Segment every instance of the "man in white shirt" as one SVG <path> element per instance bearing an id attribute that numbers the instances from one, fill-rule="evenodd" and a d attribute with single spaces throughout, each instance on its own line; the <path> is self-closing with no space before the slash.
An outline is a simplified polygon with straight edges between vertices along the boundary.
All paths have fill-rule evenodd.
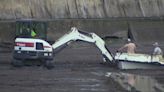
<path id="1" fill-rule="evenodd" d="M 163 55 L 163 53 L 160 47 L 159 46 L 158 42 L 156 42 L 153 44 L 155 47 L 153 53 L 153 55 Z"/>

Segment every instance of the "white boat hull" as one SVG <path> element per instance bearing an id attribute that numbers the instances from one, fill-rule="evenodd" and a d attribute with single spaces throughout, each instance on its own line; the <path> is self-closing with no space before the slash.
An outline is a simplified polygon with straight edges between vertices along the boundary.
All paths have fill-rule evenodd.
<path id="1" fill-rule="evenodd" d="M 154 56 L 146 54 L 135 54 L 121 53 L 117 53 L 115 57 L 116 62 L 117 60 L 118 68 L 121 69 L 159 69 L 163 68 L 164 70 L 164 61 L 163 57 L 158 55 Z"/>
<path id="2" fill-rule="evenodd" d="M 164 65 L 153 63 L 143 63 L 139 62 L 125 61 L 118 61 L 118 65 L 117 63 L 119 69 L 164 69 Z"/>

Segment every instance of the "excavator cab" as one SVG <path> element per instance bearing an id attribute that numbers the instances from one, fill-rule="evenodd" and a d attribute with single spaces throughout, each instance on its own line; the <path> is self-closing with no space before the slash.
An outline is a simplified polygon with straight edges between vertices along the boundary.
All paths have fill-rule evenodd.
<path id="1" fill-rule="evenodd" d="M 16 32 L 15 36 L 16 34 L 15 38 L 19 38 L 17 37 L 22 38 L 37 38 L 46 40 L 47 34 L 46 36 L 47 30 L 47 23 L 43 21 L 31 20 L 19 20 L 17 21 L 16 22 Z"/>
<path id="2" fill-rule="evenodd" d="M 39 61 L 44 64 L 47 68 L 51 68 L 53 67 L 51 63 L 53 59 L 53 52 L 52 47 L 49 43 L 45 41 L 47 36 L 46 34 L 47 30 L 47 26 L 46 22 L 33 20 L 18 20 L 20 21 L 16 21 L 16 31 L 15 42 L 13 54 L 13 58 L 12 62 L 11 62 L 13 66 L 19 66 L 19 67 L 24 65 L 24 61 L 25 62 L 29 60 L 31 61 L 35 60 Z"/>

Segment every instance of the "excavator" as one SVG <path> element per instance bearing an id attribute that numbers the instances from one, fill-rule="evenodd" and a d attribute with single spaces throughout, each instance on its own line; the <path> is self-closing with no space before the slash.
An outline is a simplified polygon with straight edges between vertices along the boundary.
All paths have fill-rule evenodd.
<path id="1" fill-rule="evenodd" d="M 23 66 L 23 61 L 28 59 L 37 60 L 42 60 L 47 68 L 52 68 L 53 66 L 52 62 L 54 58 L 54 55 L 58 53 L 57 52 L 68 44 L 75 41 L 82 41 L 94 44 L 99 50 L 101 53 L 103 57 L 102 61 L 105 63 L 116 65 L 120 68 L 123 69 L 136 68 L 135 64 L 130 65 L 132 64 L 131 63 L 137 63 L 136 65 L 140 67 L 139 63 L 148 63 L 152 64 L 156 63 L 159 65 L 164 65 L 164 63 L 160 61 L 159 57 L 155 56 L 148 55 L 144 54 L 131 54 L 118 52 L 116 55 L 112 54 L 108 49 L 103 39 L 96 34 L 94 33 L 90 33 L 83 31 L 79 30 L 75 27 L 72 27 L 70 32 L 67 33 L 57 40 L 54 44 L 50 45 L 47 41 L 41 39 L 31 38 L 16 38 L 15 41 L 15 45 L 14 47 L 12 65 L 15 66 Z M 127 62 L 131 62 L 129 63 L 131 64 L 127 64 Z M 124 64 L 125 62 L 125 66 Z"/>

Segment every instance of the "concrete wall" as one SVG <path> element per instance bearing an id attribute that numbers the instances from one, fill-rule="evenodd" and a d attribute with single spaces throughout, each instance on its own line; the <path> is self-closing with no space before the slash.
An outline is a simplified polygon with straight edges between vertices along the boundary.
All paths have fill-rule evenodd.
<path id="1" fill-rule="evenodd" d="M 115 35 L 123 37 L 125 37 L 126 39 L 127 35 L 127 25 L 125 21 L 118 21 L 102 20 L 58 20 L 54 21 L 48 22 L 49 23 L 48 30 L 48 36 L 47 34 L 48 39 L 56 39 L 60 37 L 64 34 L 68 32 L 69 30 L 70 32 L 71 27 L 75 27 L 74 26 L 83 31 L 92 32 L 96 33 L 97 34 L 102 37 L 109 35 L 109 36 L 111 35 Z"/>
<path id="2" fill-rule="evenodd" d="M 45 19 L 72 18 L 100 18 L 127 17 L 163 17 L 164 15 L 164 0 L 0 0 L 0 19 L 11 19 L 30 18 Z"/>
<path id="3" fill-rule="evenodd" d="M 55 41 L 56 40 L 60 37 L 66 33 L 70 31 L 71 27 L 76 27 L 82 31 L 93 32 L 97 34 L 102 37 L 106 36 L 111 35 L 119 36 L 127 38 L 127 26 L 126 21 L 119 21 L 101 20 L 57 20 L 55 21 L 47 21 L 48 26 L 47 27 L 47 39 L 51 41 Z M 15 22 L 0 22 L 0 42 L 12 42 L 14 40 L 16 28 L 15 27 Z"/>
<path id="4" fill-rule="evenodd" d="M 101 37 L 108 36 L 115 36 L 122 37 L 126 39 L 128 36 L 128 29 L 130 29 L 132 36 L 136 42 L 141 43 L 152 43 L 155 41 L 163 42 L 164 36 L 163 32 L 164 28 L 164 21 L 158 20 L 132 20 L 128 21 L 122 20 L 84 20 L 76 19 L 78 20 L 65 19 L 67 20 L 59 20 L 51 21 L 47 21 L 48 27 L 47 32 L 47 36 L 48 40 L 56 40 L 63 35 L 69 31 L 70 31 L 71 27 L 76 27 L 81 30 L 89 32 L 93 32 L 97 34 Z M 9 42 L 14 40 L 15 34 L 15 22 L 0 22 L 0 41 L 3 42 Z"/>
<path id="5" fill-rule="evenodd" d="M 9 41 L 9 43 L 14 41 L 15 33 L 15 23 L 13 22 L 0 22 L 0 42 L 4 42 L 8 43 Z"/>

